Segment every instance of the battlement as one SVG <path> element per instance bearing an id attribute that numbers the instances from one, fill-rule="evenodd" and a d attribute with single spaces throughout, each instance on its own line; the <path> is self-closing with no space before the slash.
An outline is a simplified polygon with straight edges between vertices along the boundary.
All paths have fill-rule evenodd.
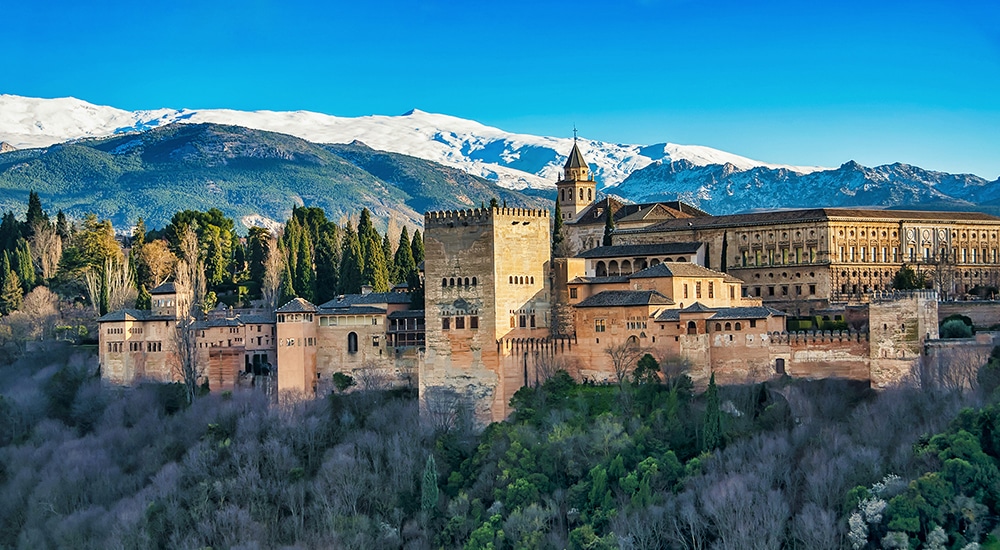
<path id="1" fill-rule="evenodd" d="M 495 208 L 479 208 L 464 210 L 434 211 L 425 213 L 424 220 L 425 228 L 432 227 L 454 227 L 457 223 L 465 226 L 472 225 L 484 225 L 489 223 L 491 219 L 502 217 L 507 219 L 516 218 L 521 220 L 539 218 L 547 219 L 549 215 L 549 210 L 507 207 L 499 207 Z"/>

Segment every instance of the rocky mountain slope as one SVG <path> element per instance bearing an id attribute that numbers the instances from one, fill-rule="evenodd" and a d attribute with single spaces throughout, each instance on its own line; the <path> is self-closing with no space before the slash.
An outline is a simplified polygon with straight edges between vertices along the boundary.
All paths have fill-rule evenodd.
<path id="1" fill-rule="evenodd" d="M 30 189 L 38 192 L 50 213 L 60 208 L 78 219 L 90 211 L 124 228 L 142 216 L 150 227 L 162 226 L 176 210 L 219 208 L 226 214 L 255 224 L 286 220 L 293 205 L 320 206 L 335 220 L 367 206 L 378 220 L 393 217 L 408 224 L 421 224 L 424 210 L 470 208 L 495 198 L 515 206 L 544 207 L 548 204 L 453 168 L 394 153 L 377 153 L 361 143 L 325 147 L 288 135 L 215 124 L 175 124 L 109 138 L 81 140 L 37 149 L 22 149 L 0 154 L 0 208 L 22 213 Z"/>

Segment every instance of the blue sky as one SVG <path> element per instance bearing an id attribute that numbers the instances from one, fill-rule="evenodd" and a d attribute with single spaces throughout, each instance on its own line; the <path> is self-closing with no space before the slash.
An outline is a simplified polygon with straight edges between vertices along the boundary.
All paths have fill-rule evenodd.
<path id="1" fill-rule="evenodd" d="M 705 145 L 765 161 L 790 164 L 836 166 L 852 158 L 867 166 L 902 161 L 931 169 L 973 173 L 992 180 L 1000 176 L 1000 1 L 781 1 L 771 2 L 703 0 L 467 2 L 365 0 L 350 2 L 281 1 L 63 2 L 7 2 L 0 18 L 0 93 L 45 97 L 69 96 L 126 109 L 181 108 L 309 110 L 344 116 L 402 113 L 412 108 L 469 118 L 510 131 L 570 137 L 574 123 L 586 138 L 628 143 L 670 142 Z"/>

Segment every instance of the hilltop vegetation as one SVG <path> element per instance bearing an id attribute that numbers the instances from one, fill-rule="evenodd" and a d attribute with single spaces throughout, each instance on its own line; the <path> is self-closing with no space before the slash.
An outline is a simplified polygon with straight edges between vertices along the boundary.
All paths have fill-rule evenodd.
<path id="1" fill-rule="evenodd" d="M 32 189 L 48 204 L 79 220 L 90 213 L 124 228 L 143 218 L 149 225 L 162 228 L 176 211 L 217 209 L 238 220 L 244 215 L 258 214 L 274 220 L 287 219 L 295 206 L 319 207 L 334 221 L 367 207 L 379 219 L 396 219 L 403 224 L 421 225 L 423 211 L 475 207 L 494 196 L 514 206 L 546 207 L 538 200 L 495 185 L 491 182 L 439 164 L 399 154 L 376 152 L 361 144 L 323 146 L 282 134 L 214 124 L 174 124 L 142 133 L 66 143 L 42 149 L 21 150 L 0 154 L 0 209 L 21 212 Z"/>

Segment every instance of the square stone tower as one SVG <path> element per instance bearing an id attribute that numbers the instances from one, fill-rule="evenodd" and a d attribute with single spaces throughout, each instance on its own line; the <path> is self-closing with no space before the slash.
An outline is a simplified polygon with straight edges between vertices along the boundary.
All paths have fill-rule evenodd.
<path id="1" fill-rule="evenodd" d="M 522 371 L 503 361 L 499 340 L 512 338 L 539 339 L 548 337 L 551 318 L 548 272 L 551 242 L 549 211 L 515 208 L 493 208 L 461 211 L 432 212 L 425 215 L 425 282 L 426 356 L 420 368 L 419 379 L 422 412 L 426 415 L 446 414 L 445 410 L 461 401 L 472 407 L 478 422 L 484 423 L 506 418 L 510 396 L 526 383 Z"/>

